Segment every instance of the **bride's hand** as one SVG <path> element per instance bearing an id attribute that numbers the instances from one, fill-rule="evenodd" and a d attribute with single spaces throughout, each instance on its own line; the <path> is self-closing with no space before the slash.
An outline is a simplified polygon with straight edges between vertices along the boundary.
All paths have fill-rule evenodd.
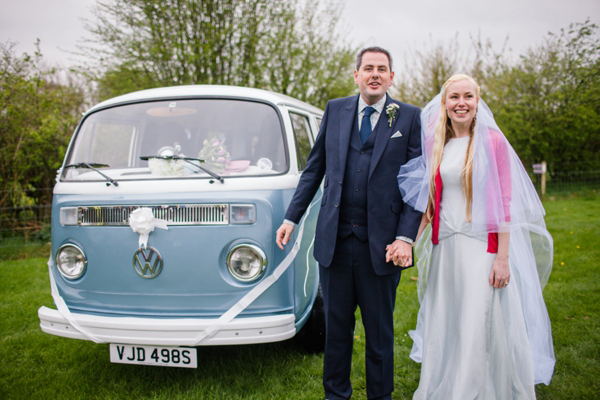
<path id="1" fill-rule="evenodd" d="M 508 260 L 508 256 L 498 255 L 495 260 L 493 264 L 492 269 L 489 280 L 491 286 L 495 288 L 502 288 L 506 287 L 509 283 L 510 279 L 510 270 Z"/>
<path id="2" fill-rule="evenodd" d="M 397 266 L 406 267 L 410 267 L 412 264 L 412 245 L 403 241 L 399 240 L 395 240 L 392 244 L 386 246 L 386 263 L 391 261 Z"/>

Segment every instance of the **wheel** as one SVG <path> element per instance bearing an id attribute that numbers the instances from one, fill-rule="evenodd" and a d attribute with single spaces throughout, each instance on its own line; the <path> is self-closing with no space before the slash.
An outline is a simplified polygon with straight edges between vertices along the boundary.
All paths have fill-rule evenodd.
<path id="1" fill-rule="evenodd" d="M 300 331 L 297 336 L 298 341 L 301 347 L 305 350 L 312 353 L 320 353 L 324 351 L 325 341 L 325 324 L 324 305 L 321 285 L 319 284 L 316 298 L 315 299 L 311 313 L 307 321 Z"/>

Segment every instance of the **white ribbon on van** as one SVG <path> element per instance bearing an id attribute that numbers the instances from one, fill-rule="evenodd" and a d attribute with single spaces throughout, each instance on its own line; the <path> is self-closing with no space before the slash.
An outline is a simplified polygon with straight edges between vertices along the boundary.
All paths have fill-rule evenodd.
<path id="1" fill-rule="evenodd" d="M 309 206 L 299 227 L 297 238 L 290 251 L 284 259 L 275 269 L 271 275 L 264 279 L 220 317 L 212 322 L 209 327 L 205 329 L 195 338 L 186 343 L 181 343 L 180 346 L 198 346 L 205 340 L 213 336 L 222 328 L 231 321 L 244 310 L 265 291 L 278 280 L 281 276 L 289 267 L 299 251 L 303 235 L 304 225 L 314 205 L 320 202 L 321 196 Z M 58 291 L 52 269 L 52 261 L 50 256 L 48 264 L 52 295 L 58 311 L 72 326 L 88 339 L 97 343 L 105 343 L 106 341 L 99 339 L 84 328 L 75 320 L 66 303 Z"/>
<path id="2" fill-rule="evenodd" d="M 263 280 L 227 311 L 200 334 L 190 346 L 197 346 L 205 340 L 213 336 L 223 327 L 230 322 L 246 308 L 273 284 L 274 284 L 287 269 L 295 258 L 300 248 L 304 229 L 304 225 L 313 206 L 321 201 L 321 196 L 310 205 L 306 212 L 303 220 L 299 227 L 298 235 L 291 250 L 281 263 L 276 267 L 272 274 Z"/>
<path id="3" fill-rule="evenodd" d="M 47 263 L 49 271 L 49 275 L 51 287 L 51 293 L 55 304 L 59 312 L 69 323 L 72 326 L 87 338 L 92 341 L 99 343 L 103 343 L 106 342 L 96 337 L 90 333 L 79 324 L 75 319 L 69 309 L 64 300 L 58 291 L 52 269 L 52 258 L 51 255 Z"/>
<path id="4" fill-rule="evenodd" d="M 146 248 L 149 236 L 149 234 L 157 228 L 168 230 L 167 221 L 162 219 L 155 218 L 151 209 L 147 207 L 142 207 L 131 212 L 129 219 L 129 224 L 133 231 L 140 234 L 139 241 L 139 248 Z"/>

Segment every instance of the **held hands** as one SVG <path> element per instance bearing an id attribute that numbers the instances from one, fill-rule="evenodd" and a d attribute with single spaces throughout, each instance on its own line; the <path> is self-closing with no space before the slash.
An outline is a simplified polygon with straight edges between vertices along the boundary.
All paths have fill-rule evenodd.
<path id="1" fill-rule="evenodd" d="M 499 255 L 496 259 L 493 264 L 492 269 L 489 280 L 491 286 L 495 288 L 503 288 L 507 286 L 510 280 L 510 271 L 508 261 L 508 257 Z"/>
<path id="2" fill-rule="evenodd" d="M 412 265 L 412 245 L 408 243 L 401 240 L 396 240 L 391 244 L 386 246 L 386 262 L 393 261 L 394 265 L 404 267 L 408 267 Z"/>
<path id="3" fill-rule="evenodd" d="M 392 261 L 397 266 L 408 267 L 412 265 L 412 245 L 400 240 L 396 240 L 391 244 L 386 246 L 386 262 Z M 276 243 L 280 249 L 284 250 L 284 247 L 289 241 L 295 227 L 287 223 L 283 223 L 276 232 Z"/>
<path id="4" fill-rule="evenodd" d="M 276 244 L 277 244 L 279 248 L 283 250 L 285 245 L 289 242 L 291 235 L 294 230 L 295 226 L 285 223 L 283 223 L 276 232 Z"/>

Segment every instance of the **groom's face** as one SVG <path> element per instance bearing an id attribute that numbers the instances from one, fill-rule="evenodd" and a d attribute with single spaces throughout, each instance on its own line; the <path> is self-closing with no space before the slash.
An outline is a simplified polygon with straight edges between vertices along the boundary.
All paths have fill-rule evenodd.
<path id="1" fill-rule="evenodd" d="M 388 57 L 384 53 L 376 52 L 367 52 L 363 54 L 361 65 L 359 69 L 354 71 L 355 84 L 358 85 L 362 98 L 368 105 L 372 105 L 381 99 L 386 93 L 389 87 L 392 85 L 394 74 L 390 69 Z"/>

